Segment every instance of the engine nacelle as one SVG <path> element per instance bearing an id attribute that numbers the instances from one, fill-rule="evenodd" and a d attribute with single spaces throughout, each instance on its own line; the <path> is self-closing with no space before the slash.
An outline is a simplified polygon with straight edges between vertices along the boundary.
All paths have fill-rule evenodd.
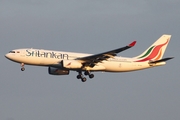
<path id="1" fill-rule="evenodd" d="M 63 60 L 62 63 L 63 67 L 69 69 L 78 69 L 82 67 L 82 64 L 79 62 L 75 60 Z"/>
<path id="2" fill-rule="evenodd" d="M 64 70 L 52 67 L 49 67 L 48 69 L 48 73 L 52 75 L 69 75 L 69 70 Z"/>

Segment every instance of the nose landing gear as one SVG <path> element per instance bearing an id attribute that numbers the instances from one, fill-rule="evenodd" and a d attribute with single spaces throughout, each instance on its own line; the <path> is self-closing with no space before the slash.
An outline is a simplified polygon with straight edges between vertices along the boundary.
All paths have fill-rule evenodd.
<path id="1" fill-rule="evenodd" d="M 24 65 L 24 63 L 21 63 L 21 71 L 24 71 L 25 70 Z"/>

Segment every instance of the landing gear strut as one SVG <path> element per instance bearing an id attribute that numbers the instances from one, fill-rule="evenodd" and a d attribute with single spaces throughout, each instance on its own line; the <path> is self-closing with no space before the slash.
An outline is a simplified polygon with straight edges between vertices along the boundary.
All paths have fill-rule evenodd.
<path id="1" fill-rule="evenodd" d="M 24 65 L 24 63 L 21 63 L 21 71 L 24 71 L 25 70 Z"/>

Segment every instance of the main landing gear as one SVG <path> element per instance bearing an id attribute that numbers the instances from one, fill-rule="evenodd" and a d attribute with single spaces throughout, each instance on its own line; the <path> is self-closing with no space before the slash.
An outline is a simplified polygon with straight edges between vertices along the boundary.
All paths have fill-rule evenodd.
<path id="1" fill-rule="evenodd" d="M 21 71 L 24 71 L 25 70 L 24 65 L 24 63 L 21 63 Z"/>
<path id="2" fill-rule="evenodd" d="M 86 76 L 85 78 L 83 75 L 81 70 L 77 76 L 77 79 L 81 79 L 82 82 L 86 82 L 87 78 L 86 80 Z M 88 71 L 85 71 L 84 74 L 85 75 L 87 76 L 88 74 L 89 78 L 92 78 L 90 79 L 94 78 L 94 74 L 92 74 Z"/>

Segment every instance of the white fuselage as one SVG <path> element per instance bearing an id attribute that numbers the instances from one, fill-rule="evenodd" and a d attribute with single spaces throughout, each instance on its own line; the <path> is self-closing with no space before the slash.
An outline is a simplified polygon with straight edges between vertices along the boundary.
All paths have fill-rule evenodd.
<path id="1" fill-rule="evenodd" d="M 77 53 L 69 52 L 57 51 L 38 49 L 32 49 L 26 48 L 28 49 L 17 49 L 12 51 L 14 52 L 11 52 L 5 55 L 7 58 L 13 61 L 18 63 L 22 63 L 30 65 L 43 66 L 49 66 L 59 68 L 63 67 L 60 64 L 62 60 L 73 60 L 77 58 L 83 57 L 91 55 L 92 54 Z M 166 63 L 164 62 L 163 62 L 152 65 L 149 64 L 148 61 L 144 62 L 134 62 L 137 60 L 134 58 L 117 57 L 113 57 L 103 61 L 97 64 L 93 67 L 84 68 L 87 70 L 94 71 L 117 72 L 125 72 L 139 70 L 149 68 L 156 66 L 164 65 Z M 72 70 L 77 70 L 75 69 L 69 69 Z"/>

